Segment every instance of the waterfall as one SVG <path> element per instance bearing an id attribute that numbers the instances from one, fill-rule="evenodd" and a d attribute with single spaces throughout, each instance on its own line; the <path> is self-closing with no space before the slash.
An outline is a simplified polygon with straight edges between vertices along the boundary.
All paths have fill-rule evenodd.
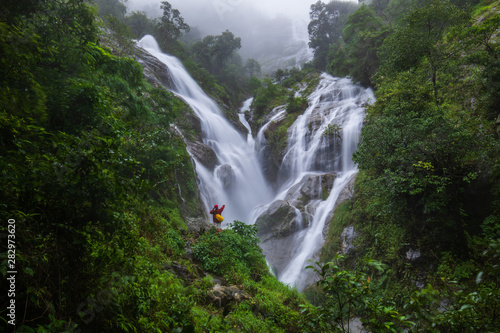
<path id="1" fill-rule="evenodd" d="M 137 44 L 165 64 L 169 70 L 171 78 L 171 90 L 189 104 L 201 122 L 203 143 L 211 147 L 217 156 L 218 164 L 214 170 L 209 170 L 200 163 L 196 163 L 196 171 L 200 180 L 199 187 L 207 211 L 215 204 L 226 205 L 224 226 L 236 219 L 253 224 L 270 209 L 286 203 L 294 216 L 292 228 L 294 233 L 281 244 L 279 239 L 268 238 L 268 243 L 264 240 L 261 245 L 268 261 L 281 281 L 296 286 L 301 290 L 306 285 L 310 273 L 304 270 L 308 260 L 314 258 L 324 242 L 323 231 L 326 223 L 331 219 L 333 209 L 344 188 L 358 171 L 351 158 L 357 146 L 364 116 L 364 104 L 374 100 L 372 91 L 353 84 L 349 79 L 342 79 L 323 74 L 318 86 L 308 99 L 309 106 L 288 130 L 288 144 L 278 176 L 277 184 L 273 188 L 268 184 L 263 173 L 269 154 L 263 131 L 273 122 L 279 123 L 286 115 L 286 109 L 282 106 L 273 110 L 267 123 L 263 125 L 254 137 L 244 114 L 249 109 L 252 99 L 246 100 L 239 113 L 239 119 L 249 132 L 242 135 L 226 120 L 216 103 L 208 97 L 186 71 L 179 60 L 161 52 L 153 36 L 146 36 Z M 297 204 L 303 196 L 303 188 L 309 187 L 310 200 L 302 206 Z M 332 183 L 328 196 L 323 198 L 323 186 L 330 179 Z M 230 179 L 230 186 L 226 186 L 228 174 Z M 281 254 L 284 249 L 288 254 Z"/>
<path id="2" fill-rule="evenodd" d="M 299 116 L 289 130 L 288 145 L 279 174 L 280 188 L 273 201 L 286 200 L 296 212 L 295 224 L 298 221 L 307 227 L 294 233 L 292 242 L 294 249 L 289 251 L 288 260 L 276 274 L 282 282 L 297 286 L 300 291 L 310 282 L 311 272 L 305 270 L 308 260 L 317 259 L 317 254 L 324 242 L 323 233 L 326 224 L 332 217 L 333 209 L 342 191 L 358 171 L 352 160 L 352 155 L 356 149 L 359 140 L 364 114 L 364 104 L 374 100 L 373 91 L 353 84 L 349 79 L 335 78 L 323 73 L 319 86 L 308 98 L 309 105 L 303 114 Z M 323 201 L 319 184 L 325 175 L 336 176 L 327 199 Z M 309 192 L 311 199 L 301 211 L 297 212 L 298 198 L 304 195 L 304 184 L 310 185 Z M 273 251 L 281 251 L 280 246 L 268 246 L 264 245 L 265 252 L 274 255 Z M 259 210 L 263 213 L 272 204 Z M 307 223 L 302 221 L 304 215 L 308 217 Z M 283 241 L 283 244 L 290 245 L 290 241 Z M 279 257 L 285 254 L 274 254 Z"/>
<path id="3" fill-rule="evenodd" d="M 199 188 L 208 212 L 216 204 L 220 206 L 225 205 L 223 227 L 235 220 L 248 222 L 252 209 L 267 202 L 271 199 L 271 191 L 263 176 L 256 154 L 253 140 L 246 140 L 225 118 L 216 103 L 210 98 L 203 91 L 187 72 L 180 61 L 175 57 L 162 53 L 154 37 L 147 35 L 138 42 L 139 46 L 165 64 L 170 72 L 171 84 L 171 91 L 181 97 L 192 109 L 201 121 L 203 142 L 212 148 L 217 156 L 219 163 L 213 171 L 209 170 L 200 163 L 196 163 L 196 171 L 200 181 Z M 226 184 L 229 179 L 230 185 Z"/>

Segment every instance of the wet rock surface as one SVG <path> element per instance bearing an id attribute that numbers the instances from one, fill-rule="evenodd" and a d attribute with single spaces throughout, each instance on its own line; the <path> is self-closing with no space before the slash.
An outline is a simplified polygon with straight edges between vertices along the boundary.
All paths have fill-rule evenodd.
<path id="1" fill-rule="evenodd" d="M 234 302 L 239 302 L 250 299 L 252 297 L 248 293 L 234 285 L 228 286 L 223 286 L 217 283 L 216 283 L 212 289 L 206 293 L 209 300 L 209 302 L 219 308 L 227 306 Z"/>
<path id="2" fill-rule="evenodd" d="M 187 145 L 189 151 L 197 161 L 203 165 L 207 168 L 212 171 L 218 163 L 218 159 L 216 154 L 211 147 L 199 141 L 194 142 L 189 142 Z"/>
<path id="3" fill-rule="evenodd" d="M 281 237 L 285 237 L 289 235 L 293 232 L 292 224 L 297 218 L 295 209 L 291 204 L 284 200 L 277 200 L 271 204 L 267 211 L 258 218 L 256 222 L 256 225 L 259 231 L 258 234 L 261 240 L 264 242 L 270 238 Z"/>
<path id="4" fill-rule="evenodd" d="M 229 188 L 234 181 L 235 179 L 235 174 L 232 168 L 229 164 L 225 164 L 223 165 L 217 169 L 216 173 L 218 178 L 220 179 L 223 184 L 223 188 L 225 189 Z"/>
<path id="5" fill-rule="evenodd" d="M 332 174 L 319 174 L 317 175 L 308 175 L 302 178 L 300 182 L 290 188 L 285 198 L 285 200 L 300 210 L 302 210 L 313 200 L 320 200 L 325 198 L 331 191 L 336 175 Z"/>
<path id="6" fill-rule="evenodd" d="M 336 175 L 332 174 L 311 174 L 302 178 L 300 182 L 290 188 L 285 196 L 284 200 L 276 200 L 269 207 L 256 221 L 256 225 L 258 229 L 258 235 L 261 240 L 261 247 L 266 258 L 274 273 L 279 276 L 296 252 L 296 238 L 301 236 L 301 232 L 304 232 L 312 217 L 316 205 L 328 196 L 333 186 Z"/>
<path id="7" fill-rule="evenodd" d="M 344 228 L 342 233 L 341 234 L 341 250 L 343 254 L 349 254 L 353 252 L 355 248 L 354 245 L 354 241 L 358 235 L 355 231 L 353 226 L 349 226 Z"/>
<path id="8" fill-rule="evenodd" d="M 170 72 L 165 64 L 159 60 L 155 57 L 146 52 L 141 48 L 137 48 L 138 52 L 136 60 L 144 67 L 143 73 L 147 80 L 155 86 L 163 86 L 169 88 L 172 86 L 172 80 Z"/>
<path id="9" fill-rule="evenodd" d="M 259 237 L 262 241 L 260 245 L 267 260 L 275 275 L 279 275 L 285 268 L 285 266 L 290 260 L 294 253 L 294 233 L 298 230 L 296 223 L 298 218 L 296 209 L 291 204 L 284 200 L 277 200 L 271 204 L 267 211 L 258 218 L 256 222 Z"/>
<path id="10" fill-rule="evenodd" d="M 204 229 L 206 230 L 210 228 L 211 224 L 208 215 L 204 217 L 186 217 L 186 224 L 189 230 L 197 232 Z"/>

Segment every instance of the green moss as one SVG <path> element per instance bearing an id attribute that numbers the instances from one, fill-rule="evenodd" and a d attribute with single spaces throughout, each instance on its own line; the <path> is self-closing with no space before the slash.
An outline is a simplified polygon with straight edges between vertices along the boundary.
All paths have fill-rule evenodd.
<path id="1" fill-rule="evenodd" d="M 338 206 L 331 221 L 327 237 L 323 246 L 320 258 L 321 262 L 326 262 L 334 258 L 337 253 L 341 250 L 341 238 L 340 236 L 342 232 L 344 227 L 355 222 L 354 217 L 354 213 L 352 210 L 352 206 L 350 202 L 345 202 Z"/>

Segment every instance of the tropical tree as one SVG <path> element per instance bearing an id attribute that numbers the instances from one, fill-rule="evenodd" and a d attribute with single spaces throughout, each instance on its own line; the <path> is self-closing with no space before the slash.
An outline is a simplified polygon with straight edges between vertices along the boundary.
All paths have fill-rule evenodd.
<path id="1" fill-rule="evenodd" d="M 425 5 L 414 8 L 404 17 L 403 24 L 395 30 L 393 34 L 385 40 L 380 52 L 379 58 L 382 59 L 382 75 L 388 74 L 409 69 L 415 67 L 423 60 L 427 61 L 428 65 L 436 103 L 439 105 L 438 89 L 438 71 L 441 66 L 452 55 L 438 43 L 446 32 L 453 26 L 464 24 L 467 18 L 464 12 L 447 0 L 431 0 L 425 2 Z"/>
<path id="2" fill-rule="evenodd" d="M 372 332 L 401 332 L 415 325 L 404 316 L 400 315 L 396 309 L 395 303 L 374 294 L 371 279 L 384 271 L 384 265 L 380 262 L 367 258 L 363 259 L 365 268 L 370 274 L 360 271 L 354 271 L 347 268 L 345 262 L 346 257 L 342 255 L 336 255 L 332 262 L 322 263 L 316 262 L 314 266 L 306 267 L 315 271 L 320 280 L 315 284 L 323 291 L 325 299 L 322 306 L 317 307 L 315 316 L 303 309 L 308 320 L 321 329 L 315 331 L 347 333 L 352 331 L 350 325 L 353 317 L 363 312 L 366 317 L 362 319 L 364 325 Z"/>
<path id="3" fill-rule="evenodd" d="M 2 9 L 0 13 L 1 22 L 10 23 L 8 24 L 15 22 L 19 17 L 23 17 L 28 18 L 30 17 L 43 7 L 45 1 L 41 0 L 3 0 L 2 3 Z"/>
<path id="4" fill-rule="evenodd" d="M 104 17 L 108 15 L 121 19 L 123 19 L 126 13 L 127 9 L 125 4 L 120 0 L 93 0 L 93 2 L 97 5 L 98 9 L 98 12 L 100 16 Z"/>
<path id="5" fill-rule="evenodd" d="M 183 31 L 185 32 L 189 32 L 190 28 L 188 24 L 185 23 L 183 18 L 180 14 L 179 10 L 172 8 L 172 5 L 166 1 L 162 1 L 161 6 L 162 11 L 163 9 L 163 15 L 160 20 L 156 25 L 155 30 L 155 35 L 158 42 L 162 48 L 166 51 L 170 51 L 176 48 L 178 39 L 181 37 Z"/>
<path id="6" fill-rule="evenodd" d="M 154 21 L 149 18 L 145 12 L 134 11 L 129 15 L 124 18 L 125 24 L 129 27 L 134 37 L 139 39 L 140 38 L 147 34 L 154 34 Z"/>
<path id="7" fill-rule="evenodd" d="M 258 61 L 254 59 L 247 59 L 245 66 L 245 68 L 248 73 L 250 77 L 260 74 L 261 70 L 261 67 Z"/>
<path id="8" fill-rule="evenodd" d="M 355 11 L 358 5 L 352 2 L 348 2 L 335 0 L 326 4 L 320 1 L 317 2 L 310 7 L 310 18 L 311 20 L 308 26 L 309 40 L 310 40 L 309 45 L 314 51 L 315 57 L 315 64 L 318 69 L 324 69 L 326 66 L 326 58 L 330 45 L 335 43 L 340 38 L 341 38 L 343 26 L 349 14 Z"/>
<path id="9" fill-rule="evenodd" d="M 379 67 L 379 61 L 377 53 L 384 40 L 389 33 L 388 27 L 376 13 L 372 6 L 363 5 L 349 16 L 342 31 L 342 40 L 333 45 L 328 56 L 328 71 L 338 76 L 344 76 L 349 75 L 353 77 L 354 81 L 358 81 L 365 86 L 373 86 L 371 79 Z"/>
<path id="10" fill-rule="evenodd" d="M 230 58 L 237 49 L 241 48 L 241 38 L 233 36 L 233 33 L 227 30 L 220 35 L 216 36 L 215 41 L 211 49 L 211 53 L 216 67 L 222 67 L 225 62 Z"/>
<path id="11" fill-rule="evenodd" d="M 466 233 L 464 227 L 464 206 L 467 201 L 467 190 L 488 166 L 488 146 L 492 146 L 492 137 L 485 128 L 480 127 L 477 120 L 462 118 L 460 122 L 451 115 L 453 110 L 449 107 L 438 107 L 435 101 L 432 83 L 428 80 L 428 70 L 424 67 L 414 71 L 398 73 L 395 78 L 383 82 L 379 87 L 379 96 L 374 106 L 368 110 L 367 123 L 362 132 L 362 140 L 354 156 L 354 161 L 376 179 L 377 186 L 383 194 L 389 198 L 395 207 L 405 207 L 405 227 L 414 235 L 420 235 L 424 229 L 428 233 L 427 237 L 435 237 L 442 249 L 453 250 L 463 254 L 467 248 Z"/>
<path id="12" fill-rule="evenodd" d="M 233 33 L 227 30 L 220 35 L 215 36 L 211 35 L 206 36 L 201 40 L 193 44 L 191 50 L 195 59 L 204 67 L 213 73 L 220 73 L 225 64 L 237 49 L 241 48 L 241 38 L 237 37 L 234 37 Z"/>

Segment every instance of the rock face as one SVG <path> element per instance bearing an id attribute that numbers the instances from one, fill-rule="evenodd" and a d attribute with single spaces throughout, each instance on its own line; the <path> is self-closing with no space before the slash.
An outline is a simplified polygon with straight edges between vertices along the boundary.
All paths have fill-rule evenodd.
<path id="1" fill-rule="evenodd" d="M 286 150 L 287 131 L 280 131 L 280 126 L 283 126 L 284 117 L 278 117 L 278 118 L 268 123 L 262 130 L 263 137 L 260 143 L 263 146 L 259 147 L 263 170 L 266 177 L 272 183 L 276 182 L 278 175 Z M 276 115 L 284 110 L 284 105 L 274 108 L 271 114 Z M 269 119 L 265 118 L 266 123 L 271 120 Z"/>
<path id="2" fill-rule="evenodd" d="M 410 261 L 414 261 L 419 258 L 421 257 L 421 253 L 419 249 L 416 250 L 410 249 L 406 252 L 406 259 Z"/>
<path id="3" fill-rule="evenodd" d="M 273 202 L 261 216 L 257 219 L 256 224 L 258 230 L 258 235 L 261 240 L 261 248 L 274 272 L 278 277 L 284 269 L 294 254 L 295 250 L 294 246 L 296 236 L 308 226 L 315 208 L 319 202 L 327 198 L 332 188 L 336 176 L 332 174 L 317 174 L 315 175 L 308 175 L 295 185 L 290 188 L 283 200 L 277 200 Z"/>
<path id="4" fill-rule="evenodd" d="M 213 171 L 218 162 L 218 159 L 216 154 L 211 147 L 199 141 L 194 142 L 188 142 L 187 145 L 189 151 L 196 160 L 210 170 Z"/>
<path id="5" fill-rule="evenodd" d="M 347 254 L 351 253 L 354 249 L 354 241 L 357 236 L 357 234 L 354 230 L 354 226 L 349 226 L 344 228 L 343 232 L 341 234 L 341 239 L 342 241 L 341 246 L 341 250 L 343 254 Z"/>
<path id="6" fill-rule="evenodd" d="M 147 80 L 155 86 L 163 86 L 169 88 L 172 86 L 172 81 L 170 73 L 166 65 L 153 56 L 146 52 L 142 49 L 138 48 L 139 52 L 136 60 L 143 66 L 144 70 L 144 75 Z"/>
<path id="7" fill-rule="evenodd" d="M 249 294 L 235 286 L 223 286 L 216 284 L 213 289 L 212 289 L 206 294 L 212 304 L 219 308 L 224 307 L 228 305 L 233 302 L 240 302 L 251 298 Z"/>
<path id="8" fill-rule="evenodd" d="M 232 184 L 235 178 L 235 174 L 232 168 L 229 164 L 225 164 L 218 168 L 216 172 L 217 176 L 221 181 L 223 185 L 224 190 L 225 189 L 229 188 Z"/>
<path id="9" fill-rule="evenodd" d="M 298 183 L 290 188 L 285 198 L 285 200 L 289 202 L 300 210 L 304 209 L 310 201 L 324 199 L 331 191 L 336 176 L 332 174 L 322 174 L 320 175 L 310 175 L 305 177 Z"/>
<path id="10" fill-rule="evenodd" d="M 263 242 L 271 238 L 279 238 L 288 236 L 295 231 L 296 227 L 297 221 L 301 219 L 301 215 L 297 215 L 297 211 L 289 202 L 282 200 L 277 200 L 271 204 L 266 212 L 257 219 L 256 225 L 259 230 L 259 236 Z"/>
<path id="11" fill-rule="evenodd" d="M 203 229 L 207 230 L 208 229 L 212 226 L 209 217 L 205 214 L 207 216 L 201 217 L 186 217 L 186 224 L 189 230 L 198 232 L 199 231 Z"/>
<path id="12" fill-rule="evenodd" d="M 318 204 L 327 199 L 333 187 L 336 175 L 332 174 L 314 174 L 305 176 L 301 181 L 291 187 L 282 200 L 276 200 L 259 217 L 256 222 L 258 230 L 258 235 L 261 240 L 261 247 L 265 256 L 275 275 L 279 277 L 293 257 L 295 251 L 296 238 L 301 236 L 312 220 L 312 216 Z M 328 221 L 333 217 L 334 210 L 343 202 L 353 197 L 354 177 L 344 188 L 340 194 L 335 205 L 332 209 Z M 342 238 L 345 253 L 354 249 L 353 243 L 357 235 L 353 228 L 344 231 Z M 330 222 L 322 230 L 326 238 Z M 307 279 L 307 285 L 316 282 L 312 277 Z"/>

